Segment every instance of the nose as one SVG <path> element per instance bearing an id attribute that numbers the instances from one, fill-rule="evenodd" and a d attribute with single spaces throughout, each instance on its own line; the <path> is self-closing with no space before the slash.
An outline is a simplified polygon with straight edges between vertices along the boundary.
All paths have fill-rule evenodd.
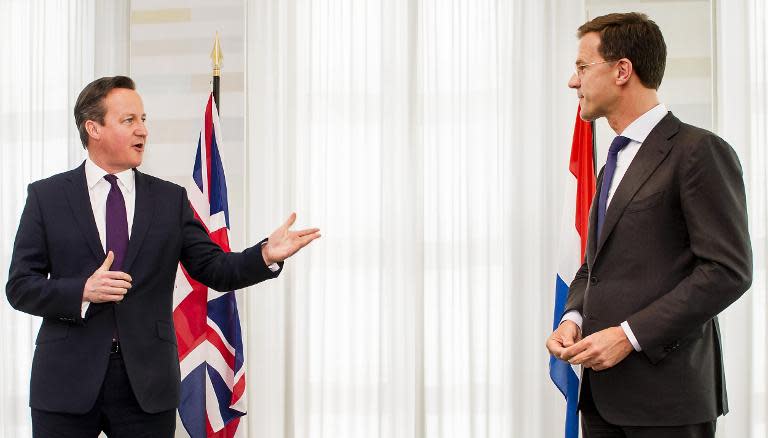
<path id="1" fill-rule="evenodd" d="M 574 71 L 571 76 L 568 82 L 568 87 L 574 89 L 579 88 L 580 86 L 580 80 L 576 73 Z"/>
<path id="2" fill-rule="evenodd" d="M 148 135 L 148 131 L 146 125 L 144 121 L 139 121 L 139 122 L 136 128 L 135 135 L 142 137 L 147 137 Z"/>

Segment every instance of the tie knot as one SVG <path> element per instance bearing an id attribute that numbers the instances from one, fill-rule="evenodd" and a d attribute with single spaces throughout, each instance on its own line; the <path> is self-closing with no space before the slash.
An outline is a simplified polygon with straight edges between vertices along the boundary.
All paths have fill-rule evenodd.
<path id="1" fill-rule="evenodd" d="M 623 136 L 616 136 L 612 142 L 609 148 L 609 154 L 616 154 L 622 149 L 627 146 L 631 139 Z"/>
<path id="2" fill-rule="evenodd" d="M 117 177 L 113 174 L 107 174 L 103 177 L 113 186 L 116 186 L 117 181 Z"/>

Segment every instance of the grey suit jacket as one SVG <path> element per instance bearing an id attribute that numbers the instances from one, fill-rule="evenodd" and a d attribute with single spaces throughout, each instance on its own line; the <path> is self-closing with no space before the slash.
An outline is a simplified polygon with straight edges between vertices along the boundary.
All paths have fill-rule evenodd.
<path id="1" fill-rule="evenodd" d="M 602 235 L 595 236 L 596 196 L 592 206 L 585 262 L 571 284 L 565 311 L 579 310 L 584 318 L 582 334 L 586 336 L 627 320 L 643 351 L 633 352 L 613 368 L 597 372 L 586 370 L 597 409 L 606 420 L 615 424 L 631 426 L 668 426 L 700 423 L 713 420 L 728 411 L 719 330 L 716 315 L 740 297 L 751 286 L 752 256 L 748 230 L 745 192 L 740 164 L 734 151 L 725 141 L 708 131 L 684 124 L 669 112 L 648 135 L 617 188 L 607 210 Z M 602 171 L 596 186 L 602 184 Z"/>

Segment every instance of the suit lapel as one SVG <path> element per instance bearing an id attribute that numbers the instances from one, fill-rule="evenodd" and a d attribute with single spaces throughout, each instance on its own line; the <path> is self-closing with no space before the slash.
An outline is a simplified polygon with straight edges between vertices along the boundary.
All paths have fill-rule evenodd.
<path id="1" fill-rule="evenodd" d="M 68 182 L 65 187 L 65 191 L 68 202 L 79 229 L 85 238 L 87 244 L 97 259 L 101 262 L 106 257 L 101 242 L 95 220 L 90 200 L 84 168 L 85 162 L 69 173 L 67 178 Z"/>
<path id="2" fill-rule="evenodd" d="M 134 170 L 135 174 L 135 188 L 136 192 L 133 224 L 131 234 L 128 245 L 127 252 L 123 268 L 123 272 L 128 272 L 136 257 L 152 221 L 154 210 L 154 199 L 151 188 L 151 183 L 147 177 L 137 170 Z"/>
<path id="3" fill-rule="evenodd" d="M 598 236 L 595 257 L 597 257 L 605 242 L 622 215 L 625 208 L 633 198 L 637 192 L 668 154 L 673 144 L 669 140 L 679 129 L 680 121 L 669 112 L 650 133 L 638 151 L 617 188 L 613 196 L 606 212 L 602 233 Z"/>
<path id="4" fill-rule="evenodd" d="M 599 172 L 596 184 L 597 191 L 593 197 L 590 209 L 586 255 L 586 260 L 589 267 L 593 265 L 595 256 L 597 251 L 597 238 L 596 234 L 597 214 L 597 205 L 599 196 L 599 192 L 602 182 L 604 167 Z"/>

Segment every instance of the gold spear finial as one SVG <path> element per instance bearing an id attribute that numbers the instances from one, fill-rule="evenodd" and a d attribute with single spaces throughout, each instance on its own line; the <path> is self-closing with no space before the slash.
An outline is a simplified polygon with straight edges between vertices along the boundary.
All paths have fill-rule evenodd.
<path id="1" fill-rule="evenodd" d="M 213 76 L 220 76 L 221 61 L 223 60 L 223 55 L 221 50 L 218 30 L 215 36 L 215 40 L 213 48 L 211 54 L 211 58 L 213 62 Z"/>

